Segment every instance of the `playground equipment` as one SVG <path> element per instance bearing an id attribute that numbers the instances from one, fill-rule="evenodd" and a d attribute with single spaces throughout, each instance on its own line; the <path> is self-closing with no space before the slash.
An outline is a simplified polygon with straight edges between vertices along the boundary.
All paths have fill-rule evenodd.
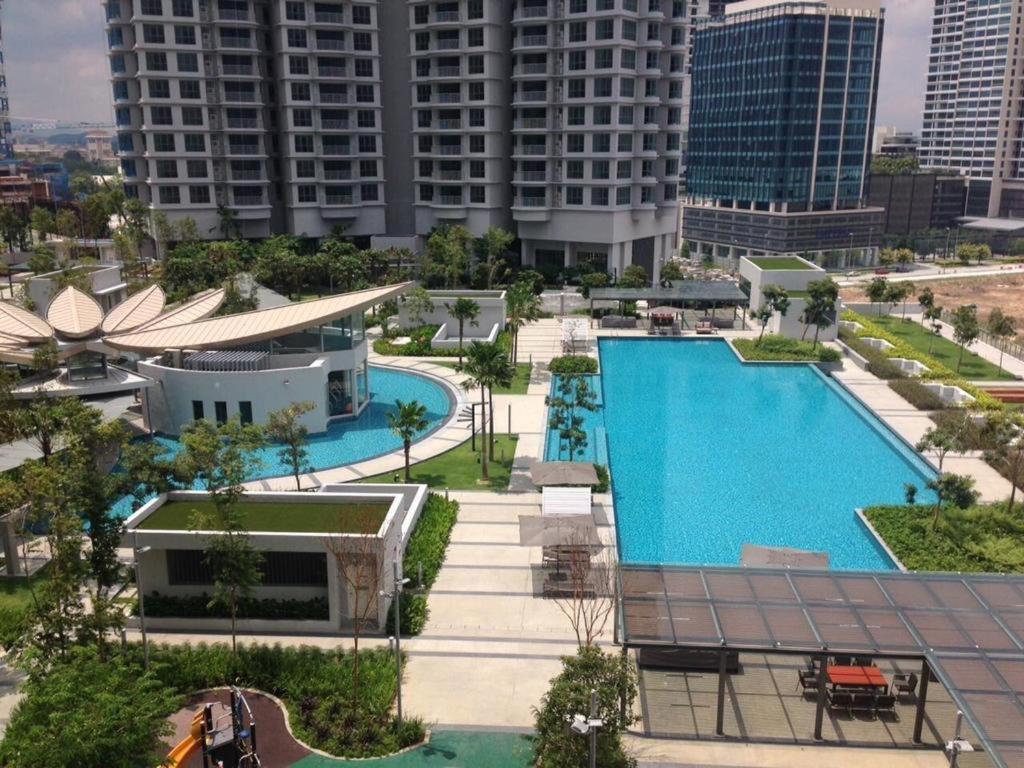
<path id="1" fill-rule="evenodd" d="M 232 687 L 230 691 L 230 706 L 228 712 L 214 717 L 214 703 L 206 703 L 201 712 L 196 713 L 191 724 L 189 735 L 171 750 L 166 761 L 169 768 L 185 768 L 191 758 L 201 751 L 203 768 L 262 768 L 256 749 L 256 722 L 251 709 L 240 688 Z"/>

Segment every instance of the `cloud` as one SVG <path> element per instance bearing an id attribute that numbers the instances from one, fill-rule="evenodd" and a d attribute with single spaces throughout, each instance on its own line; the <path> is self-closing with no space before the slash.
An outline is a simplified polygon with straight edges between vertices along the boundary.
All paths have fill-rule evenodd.
<path id="1" fill-rule="evenodd" d="M 112 113 L 102 5 L 98 0 L 9 0 L 4 5 L 5 57 L 12 111 L 15 116 L 53 118 L 70 121 L 111 122 Z M 916 130 L 920 128 L 933 0 L 890 0 L 887 6 L 879 95 L 878 124 Z"/>

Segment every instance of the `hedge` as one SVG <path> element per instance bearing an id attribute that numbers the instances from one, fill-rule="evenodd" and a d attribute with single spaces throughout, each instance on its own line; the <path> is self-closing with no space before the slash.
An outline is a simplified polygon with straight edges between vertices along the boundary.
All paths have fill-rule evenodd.
<path id="1" fill-rule="evenodd" d="M 456 358 L 460 355 L 458 348 L 448 349 L 435 349 L 431 347 L 431 341 L 440 327 L 439 325 L 428 325 L 415 328 L 401 329 L 397 331 L 397 336 L 406 336 L 411 339 L 407 344 L 399 346 L 394 344 L 391 339 L 378 339 L 373 342 L 373 349 L 377 354 L 386 356 L 429 357 L 449 357 Z M 507 352 L 511 347 L 511 341 L 507 330 L 499 333 L 495 343 Z M 464 347 L 463 356 L 470 342 L 464 339 Z"/>
<path id="2" fill-rule="evenodd" d="M 919 380 L 908 378 L 890 380 L 888 384 L 891 389 L 920 410 L 933 411 L 942 410 L 948 406 L 937 394 L 928 389 Z"/>
<path id="3" fill-rule="evenodd" d="M 598 363 L 597 359 L 585 356 L 568 355 L 554 358 L 549 364 L 549 370 L 552 374 L 559 375 L 569 375 L 596 374 L 598 371 Z"/>
<path id="4" fill-rule="evenodd" d="M 227 645 L 161 645 L 150 643 L 150 668 L 162 682 L 184 696 L 206 688 L 232 685 L 264 691 L 283 700 L 287 707 L 292 732 L 301 741 L 336 756 L 365 758 L 391 754 L 421 741 L 425 735 L 422 721 L 407 718 L 400 729 L 392 713 L 397 681 L 394 653 L 386 648 L 360 650 L 359 656 L 359 683 L 358 698 L 353 693 L 353 654 L 339 649 L 325 650 L 306 646 L 292 647 L 257 645 L 240 645 L 235 655 Z M 124 653 L 141 662 L 141 645 L 126 646 Z"/>
<path id="5" fill-rule="evenodd" d="M 839 330 L 840 338 L 847 346 L 867 360 L 868 364 L 867 370 L 879 378 L 890 380 L 906 378 L 906 375 L 900 367 L 889 359 L 882 351 L 869 345 L 855 335 L 845 330 Z"/>
<path id="6" fill-rule="evenodd" d="M 957 386 L 975 398 L 975 402 L 970 406 L 984 410 L 993 411 L 1003 410 L 1004 404 L 993 396 L 968 382 L 953 371 L 929 355 L 921 352 L 873 322 L 867 317 L 847 309 L 843 314 L 843 320 L 858 323 L 863 327 L 854 335 L 861 338 L 879 338 L 888 342 L 894 347 L 883 353 L 886 357 L 899 357 L 918 361 L 930 370 L 922 375 L 922 379 L 938 381 L 951 386 Z"/>
<path id="7" fill-rule="evenodd" d="M 444 562 L 452 530 L 457 520 L 459 506 L 457 501 L 448 500 L 437 494 L 430 494 L 415 528 L 407 545 L 403 561 L 403 575 L 415 584 L 422 565 L 422 593 L 418 594 L 408 591 L 402 592 L 400 602 L 402 635 L 417 635 L 423 630 L 429 614 L 425 592 L 433 585 Z M 388 621 L 388 631 L 393 633 L 393 613 L 389 612 Z"/>
<path id="8" fill-rule="evenodd" d="M 329 619 L 329 605 L 327 597 L 317 597 L 306 600 L 241 598 L 238 604 L 238 619 L 287 620 L 320 620 L 325 621 Z M 228 610 L 222 605 L 210 606 L 211 597 L 205 594 L 189 596 L 171 596 L 153 592 L 145 596 L 145 608 L 147 617 L 198 618 L 231 618 Z M 137 616 L 137 602 L 134 611 Z"/>
<path id="9" fill-rule="evenodd" d="M 760 339 L 735 339 L 733 345 L 745 360 L 757 362 L 838 362 L 841 358 L 841 354 L 833 348 L 821 344 L 815 345 L 811 342 L 792 339 L 779 335 L 767 335 Z"/>

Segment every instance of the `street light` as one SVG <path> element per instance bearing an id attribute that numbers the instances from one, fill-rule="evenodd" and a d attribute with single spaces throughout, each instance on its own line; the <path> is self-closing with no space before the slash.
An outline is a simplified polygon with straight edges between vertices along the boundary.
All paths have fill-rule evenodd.
<path id="1" fill-rule="evenodd" d="M 140 556 L 148 552 L 152 549 L 149 545 L 139 548 L 137 542 L 137 532 L 133 532 L 133 555 L 136 586 L 139 604 L 140 627 L 144 656 L 144 669 L 149 669 L 149 649 L 145 623 L 144 594 L 144 589 L 142 583 L 140 563 Z"/>
<path id="2" fill-rule="evenodd" d="M 949 760 L 950 768 L 957 768 L 958 764 L 958 758 L 961 753 L 973 752 L 974 749 L 970 742 L 961 736 L 961 730 L 963 718 L 963 711 L 958 711 L 956 716 L 955 725 L 955 734 L 953 739 L 945 744 L 945 751 Z"/>
<path id="3" fill-rule="evenodd" d="M 399 552 L 396 547 L 395 557 L 393 561 L 393 590 L 389 592 L 383 590 L 379 593 L 381 597 L 392 600 L 393 606 L 394 625 L 395 635 L 388 638 L 389 646 L 394 649 L 396 661 L 397 689 L 396 704 L 398 726 L 401 728 L 403 719 L 402 706 L 402 661 L 400 643 L 401 630 L 400 625 L 400 595 L 404 587 L 411 580 L 401 577 L 400 570 Z"/>
<path id="4" fill-rule="evenodd" d="M 597 717 L 597 694 L 595 690 L 590 691 L 590 711 L 589 718 L 579 714 L 573 715 L 570 724 L 571 732 L 584 736 L 589 736 L 589 768 L 596 768 L 597 740 L 597 732 L 604 724 L 603 720 Z"/>

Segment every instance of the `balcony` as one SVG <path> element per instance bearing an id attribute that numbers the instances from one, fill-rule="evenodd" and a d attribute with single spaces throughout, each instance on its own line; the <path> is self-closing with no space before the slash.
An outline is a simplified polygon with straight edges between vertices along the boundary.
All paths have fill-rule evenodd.
<path id="1" fill-rule="evenodd" d="M 251 38 L 221 37 L 220 44 L 222 48 L 243 49 L 248 49 L 253 48 L 253 42 Z"/>
<path id="2" fill-rule="evenodd" d="M 219 20 L 242 21 L 249 21 L 249 14 L 247 9 L 226 9 L 220 8 L 217 15 Z"/>
<path id="3" fill-rule="evenodd" d="M 347 77 L 347 73 L 345 67 L 327 66 L 318 66 L 318 75 L 321 77 L 331 77 L 342 78 Z"/>
<path id="4" fill-rule="evenodd" d="M 515 101 L 528 102 L 539 102 L 547 100 L 547 91 L 539 91 L 531 90 L 529 91 L 523 91 L 516 97 Z"/>
<path id="5" fill-rule="evenodd" d="M 463 174 L 461 170 L 454 171 L 446 170 L 438 172 L 438 178 L 443 181 L 461 181 L 463 178 Z"/>
<path id="6" fill-rule="evenodd" d="M 329 24 L 344 24 L 344 17 L 342 13 L 320 11 L 316 11 L 314 17 L 315 22 Z"/>
<path id="7" fill-rule="evenodd" d="M 545 171 L 523 171 L 515 174 L 515 181 L 532 182 L 543 182 L 547 181 L 547 175 Z"/>
<path id="8" fill-rule="evenodd" d="M 526 63 L 516 68 L 515 74 L 547 74 L 548 71 L 548 67 L 547 63 Z"/>
<path id="9" fill-rule="evenodd" d="M 325 181 L 345 181 L 353 179 L 351 170 L 325 170 L 323 176 Z"/>
<path id="10" fill-rule="evenodd" d="M 257 97 L 254 92 L 225 92 L 224 99 L 225 102 L 241 103 L 257 103 Z"/>
<path id="11" fill-rule="evenodd" d="M 541 156 L 547 154 L 547 148 L 545 144 L 527 144 L 522 146 L 513 153 L 515 154 Z"/>
<path id="12" fill-rule="evenodd" d="M 336 51 L 342 51 L 346 50 L 345 44 L 345 40 L 338 40 L 317 38 L 315 42 L 315 46 L 317 50 Z"/>
<path id="13" fill-rule="evenodd" d="M 463 154 L 461 144 L 456 145 L 441 145 L 439 148 L 439 154 L 451 156 Z"/>
<path id="14" fill-rule="evenodd" d="M 263 199 L 262 195 L 249 195 L 241 196 L 235 195 L 234 199 L 234 203 L 236 206 L 247 207 L 263 206 Z"/>
<path id="15" fill-rule="evenodd" d="M 443 93 L 437 93 L 436 100 L 440 103 L 459 103 L 461 100 L 461 93 Z"/>
<path id="16" fill-rule="evenodd" d="M 325 204 L 331 206 L 347 206 L 355 204 L 353 195 L 325 195 Z"/>
<path id="17" fill-rule="evenodd" d="M 259 128 L 259 118 L 235 118 L 227 117 L 227 128 L 232 129 L 255 129 Z"/>
<path id="18" fill-rule="evenodd" d="M 541 208 L 547 206 L 547 202 L 545 197 L 523 197 L 515 199 L 513 206 L 531 208 Z"/>
<path id="19" fill-rule="evenodd" d="M 460 21 L 460 15 L 459 11 L 439 11 L 435 13 L 434 20 L 437 23 L 448 23 Z"/>
<path id="20" fill-rule="evenodd" d="M 231 181 L 263 181 L 263 175 L 260 170 L 231 170 Z"/>
<path id="21" fill-rule="evenodd" d="M 517 129 L 547 129 L 547 118 L 523 118 L 525 119 L 516 120 L 513 126 Z"/>
<path id="22" fill-rule="evenodd" d="M 454 66 L 449 66 L 445 67 L 438 67 L 436 74 L 439 77 L 458 77 L 461 73 L 460 67 Z"/>
<path id="23" fill-rule="evenodd" d="M 524 19 L 531 19 L 547 17 L 550 13 L 548 5 L 541 5 L 527 6 L 516 10 L 514 17 L 515 20 Z"/>
<path id="24" fill-rule="evenodd" d="M 437 39 L 434 48 L 437 50 L 452 50 L 460 48 L 460 40 L 457 38 L 454 39 L 445 38 L 441 39 Z"/>
<path id="25" fill-rule="evenodd" d="M 516 38 L 515 45 L 517 47 L 543 47 L 548 45 L 548 39 L 547 35 L 527 35 Z"/>
<path id="26" fill-rule="evenodd" d="M 440 195 L 440 204 L 448 206 L 459 206 L 463 205 L 463 197 L 460 195 Z"/>
<path id="27" fill-rule="evenodd" d="M 325 104 L 346 105 L 350 103 L 350 98 L 348 94 L 327 94 L 321 93 L 319 97 L 319 102 Z"/>
<path id="28" fill-rule="evenodd" d="M 348 130 L 350 127 L 350 123 L 348 120 L 326 119 L 321 119 L 321 130 Z"/>
<path id="29" fill-rule="evenodd" d="M 351 145 L 346 144 L 336 145 L 325 144 L 321 153 L 325 156 L 347 156 L 352 154 Z"/>
<path id="30" fill-rule="evenodd" d="M 461 120 L 455 119 L 441 119 L 439 122 L 439 128 L 447 130 L 452 130 L 461 129 L 462 125 Z"/>
<path id="31" fill-rule="evenodd" d="M 234 76 L 251 76 L 256 74 L 253 65 L 224 64 L 221 68 L 222 74 Z"/>
<path id="32" fill-rule="evenodd" d="M 231 155 L 256 155 L 260 154 L 260 148 L 258 144 L 228 144 L 227 153 Z"/>

